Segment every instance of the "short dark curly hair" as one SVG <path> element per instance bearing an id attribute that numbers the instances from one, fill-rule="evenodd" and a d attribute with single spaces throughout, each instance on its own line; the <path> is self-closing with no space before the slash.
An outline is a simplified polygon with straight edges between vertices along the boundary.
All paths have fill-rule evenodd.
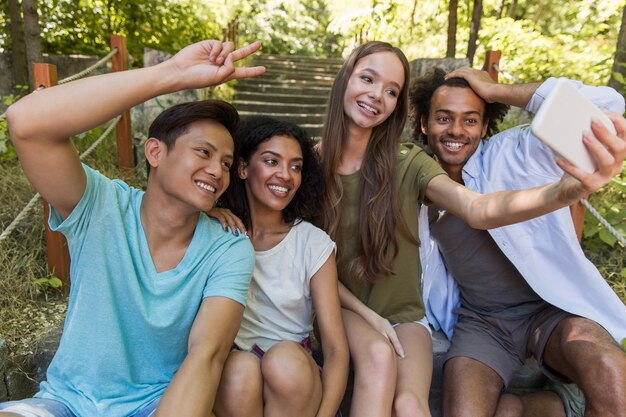
<path id="1" fill-rule="evenodd" d="M 427 143 L 427 138 L 423 134 L 420 127 L 422 117 L 429 118 L 430 104 L 433 95 L 438 88 L 442 86 L 447 86 L 463 88 L 472 88 L 464 78 L 453 78 L 445 79 L 446 72 L 442 68 L 435 67 L 423 76 L 413 80 L 409 92 L 409 98 L 410 110 L 412 114 L 412 131 L 413 138 L 416 142 Z M 485 102 L 485 118 L 488 122 L 487 136 L 489 137 L 498 132 L 497 123 L 500 122 L 509 110 L 509 106 L 501 103 L 489 103 Z"/>
<path id="2" fill-rule="evenodd" d="M 254 152 L 258 149 L 259 145 L 275 136 L 285 136 L 293 138 L 299 143 L 303 155 L 302 178 L 301 184 L 292 200 L 283 211 L 283 221 L 291 223 L 299 219 L 311 222 L 319 216 L 323 194 L 322 170 L 318 154 L 314 149 L 315 143 L 307 133 L 297 125 L 265 116 L 251 116 L 242 119 L 234 136 L 235 147 L 234 158 L 234 163 L 231 168 L 231 183 L 225 192 L 220 206 L 229 208 L 233 213 L 239 217 L 247 228 L 251 228 L 251 217 L 245 189 L 245 181 L 239 177 L 238 171 L 241 161 L 248 162 Z"/>

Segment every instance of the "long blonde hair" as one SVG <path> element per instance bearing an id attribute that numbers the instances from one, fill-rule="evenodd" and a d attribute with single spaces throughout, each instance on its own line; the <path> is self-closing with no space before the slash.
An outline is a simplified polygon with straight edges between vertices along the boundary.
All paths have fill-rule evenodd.
<path id="1" fill-rule="evenodd" d="M 358 61 L 365 56 L 381 52 L 392 52 L 398 57 L 404 68 L 405 79 L 394 110 L 384 122 L 373 128 L 361 168 L 362 179 L 359 188 L 359 240 L 355 256 L 349 261 L 348 268 L 351 275 L 365 281 L 372 282 L 378 278 L 392 274 L 391 261 L 397 254 L 396 220 L 401 222 L 395 178 L 398 147 L 400 137 L 407 118 L 408 104 L 409 63 L 402 51 L 384 42 L 373 41 L 360 46 L 353 51 L 339 71 L 332 86 L 328 104 L 321 149 L 321 155 L 324 174 L 325 195 L 321 220 L 321 225 L 335 241 L 339 241 L 339 225 L 341 221 L 341 205 L 343 194 L 343 187 L 338 170 L 341 160 L 342 151 L 348 134 L 344 104 L 344 97 L 350 77 Z M 393 257 L 387 256 L 391 249 Z"/>

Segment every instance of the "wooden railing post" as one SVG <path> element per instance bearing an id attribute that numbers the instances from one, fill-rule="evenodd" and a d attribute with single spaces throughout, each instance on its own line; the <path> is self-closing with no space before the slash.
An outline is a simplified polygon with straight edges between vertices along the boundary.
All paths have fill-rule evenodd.
<path id="1" fill-rule="evenodd" d="M 133 147 L 133 143 L 131 135 L 131 127 L 130 110 L 126 110 L 122 115 L 116 126 L 117 145 L 118 157 L 118 164 L 121 169 L 132 169 L 135 165 Z M 118 35 L 112 34 L 110 38 L 110 45 L 111 49 L 117 48 L 118 52 L 112 58 L 112 72 L 124 71 L 128 69 L 128 60 L 125 37 Z"/>
<path id="2" fill-rule="evenodd" d="M 66 239 L 61 233 L 50 230 L 48 223 L 49 213 L 49 206 L 47 201 L 43 200 L 44 214 L 44 221 L 46 241 L 48 267 L 50 274 L 55 276 L 63 282 L 62 288 L 65 293 L 69 293 L 70 283 L 70 258 Z M 55 65 L 39 63 L 34 63 L 33 68 L 34 90 L 41 87 L 48 88 L 57 85 L 58 80 L 57 69 Z"/>
<path id="3" fill-rule="evenodd" d="M 493 80 L 497 82 L 498 80 L 498 71 L 494 68 L 494 64 L 499 67 L 499 64 L 501 56 L 501 51 L 487 51 L 486 56 L 485 63 L 482 70 L 489 72 L 488 73 Z"/>

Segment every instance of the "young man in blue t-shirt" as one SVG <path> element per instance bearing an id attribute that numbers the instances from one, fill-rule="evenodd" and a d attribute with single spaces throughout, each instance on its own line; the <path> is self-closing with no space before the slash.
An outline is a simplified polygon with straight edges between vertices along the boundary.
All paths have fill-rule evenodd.
<path id="1" fill-rule="evenodd" d="M 71 291 L 61 344 L 35 399 L 0 404 L 0 416 L 80 416 L 209 416 L 224 362 L 241 321 L 248 284 L 254 264 L 253 248 L 247 239 L 222 232 L 220 224 L 204 215 L 228 186 L 234 148 L 232 136 L 240 117 L 230 104 L 215 100 L 181 104 L 165 111 L 153 122 L 144 149 L 150 172 L 145 193 L 117 180 L 111 180 L 81 163 L 69 137 L 97 126 L 130 107 L 158 95 L 183 89 L 211 86 L 233 79 L 261 75 L 263 67 L 235 68 L 234 63 L 259 49 L 258 42 L 235 51 L 231 43 L 204 41 L 186 47 L 168 61 L 153 67 L 92 77 L 30 94 L 9 108 L 7 116 L 13 142 L 27 177 L 51 206 L 50 226 L 66 234 L 71 256 Z"/>

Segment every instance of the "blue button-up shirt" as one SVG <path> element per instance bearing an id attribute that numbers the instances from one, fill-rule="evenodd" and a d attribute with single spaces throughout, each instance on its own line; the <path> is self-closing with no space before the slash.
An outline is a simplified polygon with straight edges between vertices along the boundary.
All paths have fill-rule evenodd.
<path id="1" fill-rule="evenodd" d="M 618 341 L 626 337 L 626 307 L 602 277 L 597 269 L 585 256 L 578 242 L 569 209 L 564 208 L 531 220 L 490 230 L 490 234 L 501 250 L 514 265 L 536 293 L 547 302 L 570 313 L 591 319 L 604 327 Z M 502 132 L 481 143 L 464 167 L 462 175 L 467 188 L 484 194 L 498 191 L 530 188 L 558 180 L 564 174 L 554 161 L 555 154 L 531 133 L 530 126 L 522 125 Z M 419 227 L 421 243 L 420 252 L 423 270 L 423 294 L 427 317 L 436 330 L 442 329 L 451 339 L 456 318 L 452 310 L 459 305 L 459 291 L 455 281 L 446 269 L 436 243 L 430 236 L 426 209 L 421 209 Z M 599 107 L 620 113 L 624 113 L 624 98 L 610 87 L 591 87 L 572 81 L 581 92 Z M 539 87 L 526 107 L 529 112 L 536 113 L 557 80 L 551 77 Z"/>

